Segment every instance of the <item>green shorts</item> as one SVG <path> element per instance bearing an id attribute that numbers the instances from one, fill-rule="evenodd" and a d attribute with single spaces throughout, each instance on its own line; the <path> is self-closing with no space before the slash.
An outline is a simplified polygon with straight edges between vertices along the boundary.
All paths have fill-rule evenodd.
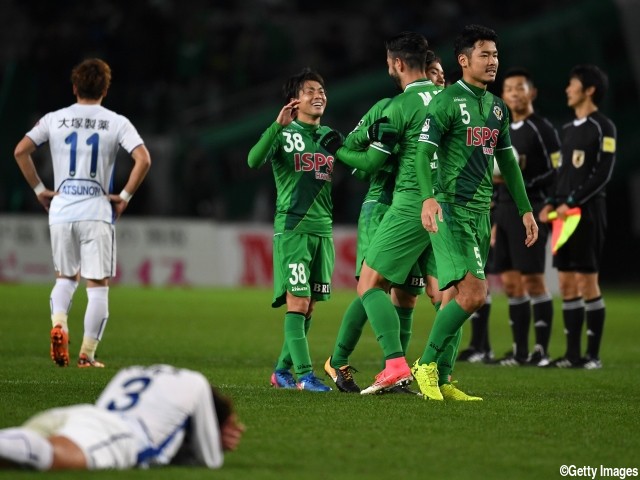
<path id="1" fill-rule="evenodd" d="M 357 238 L 356 265 L 356 279 L 360 276 L 363 260 L 365 259 L 368 248 L 385 214 L 388 210 L 390 206 L 386 204 L 375 201 L 370 201 L 362 204 L 358 221 Z"/>
<path id="2" fill-rule="evenodd" d="M 431 235 L 437 265 L 439 288 L 443 290 L 462 279 L 468 272 L 480 279 L 485 279 L 485 267 L 489 251 L 491 228 L 489 212 L 483 213 L 478 213 L 450 203 L 441 203 L 444 221 L 438 223 L 438 232 Z"/>
<path id="3" fill-rule="evenodd" d="M 288 292 L 297 297 L 310 297 L 315 300 L 320 301 L 329 300 L 331 291 L 331 279 L 335 262 L 335 251 L 332 237 L 325 237 L 309 234 L 301 234 L 293 232 L 285 232 L 273 236 L 273 271 L 274 293 L 272 303 L 272 307 L 276 308 L 286 303 L 286 293 Z"/>
<path id="4" fill-rule="evenodd" d="M 385 215 L 373 237 L 366 255 L 366 262 L 373 269 L 396 286 L 406 286 L 412 289 L 416 288 L 420 290 L 418 294 L 424 292 L 424 277 L 428 275 L 437 277 L 429 236 L 423 226 L 419 215 L 414 219 L 410 219 L 405 216 L 398 215 L 391 206 Z"/>

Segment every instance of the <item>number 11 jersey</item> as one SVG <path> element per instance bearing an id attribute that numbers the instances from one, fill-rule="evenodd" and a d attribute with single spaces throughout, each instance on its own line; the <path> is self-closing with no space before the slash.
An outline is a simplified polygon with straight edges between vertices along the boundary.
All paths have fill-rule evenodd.
<path id="1" fill-rule="evenodd" d="M 49 212 L 49 225 L 90 220 L 113 223 L 112 208 L 107 195 L 111 192 L 116 155 L 120 145 L 129 153 L 144 142 L 136 130 L 127 118 L 96 104 L 76 104 L 47 114 L 26 134 L 38 147 L 49 141 L 54 173 L 54 190 L 59 193 L 52 200 Z"/>

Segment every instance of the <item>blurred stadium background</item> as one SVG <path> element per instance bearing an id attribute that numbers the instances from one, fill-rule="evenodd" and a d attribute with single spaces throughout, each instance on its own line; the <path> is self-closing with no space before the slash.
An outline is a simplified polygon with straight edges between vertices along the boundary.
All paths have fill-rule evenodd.
<path id="1" fill-rule="evenodd" d="M 270 228 L 275 193 L 270 169 L 251 171 L 246 164 L 246 154 L 263 130 L 274 120 L 281 105 L 280 88 L 283 80 L 306 65 L 315 68 L 326 78 L 329 105 L 323 122 L 347 133 L 375 100 L 397 93 L 386 73 L 384 39 L 402 30 L 422 31 L 441 58 L 448 79 L 458 78 L 452 51 L 452 40 L 465 23 L 482 23 L 495 29 L 500 36 L 500 72 L 517 65 L 531 69 L 539 90 L 537 109 L 558 127 L 573 118 L 564 94 L 569 68 L 578 63 L 595 63 L 609 73 L 611 89 L 601 110 L 617 124 L 619 138 L 616 169 L 608 189 L 610 225 L 601 277 L 604 285 L 640 284 L 640 257 L 634 253 L 640 236 L 640 168 L 636 160 L 640 147 L 638 115 L 640 83 L 640 34 L 633 23 L 640 17 L 640 3 L 636 0 L 547 0 L 512 2 L 462 0 L 393 2 L 381 0 L 343 2 L 330 0 L 317 4 L 290 0 L 207 1 L 143 0 L 133 1 L 1 0 L 0 31 L 0 123 L 0 147 L 5 159 L 0 165 L 0 281 L 51 281 L 46 218 L 11 157 L 15 145 L 42 114 L 73 103 L 69 75 L 71 67 L 88 56 L 103 57 L 113 68 L 113 84 L 103 105 L 130 118 L 147 143 L 153 162 L 151 173 L 130 206 L 118 232 L 122 282 L 149 284 L 191 284 L 268 285 L 270 270 Z M 349 284 L 353 262 L 353 230 L 366 186 L 349 177 L 347 170 L 337 168 L 334 180 L 335 218 L 337 229 L 339 286 Z M 116 189 L 124 184 L 131 164 L 124 155 L 116 173 Z M 52 185 L 52 174 L 44 152 L 36 158 L 45 183 Z"/>

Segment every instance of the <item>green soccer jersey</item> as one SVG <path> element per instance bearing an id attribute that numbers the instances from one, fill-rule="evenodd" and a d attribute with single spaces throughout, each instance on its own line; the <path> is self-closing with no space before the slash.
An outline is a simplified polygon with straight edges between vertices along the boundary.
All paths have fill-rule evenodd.
<path id="1" fill-rule="evenodd" d="M 416 178 L 415 163 L 415 157 L 418 140 L 423 128 L 427 106 L 442 93 L 443 88 L 434 84 L 429 80 L 421 79 L 407 85 L 404 92 L 394 97 L 383 111 L 383 116 L 389 117 L 389 122 L 398 129 L 399 135 L 398 144 L 394 152 L 398 160 L 398 168 L 393 195 L 392 207 L 398 215 L 414 218 L 420 216 L 422 203 L 419 185 Z"/>
<path id="2" fill-rule="evenodd" d="M 268 128 L 255 146 L 251 149 L 248 159 L 249 166 L 256 168 L 271 160 L 277 193 L 274 232 L 281 233 L 286 231 L 323 236 L 332 236 L 332 206 L 331 187 L 334 158 L 315 141 L 316 137 L 331 129 L 324 126 L 309 125 L 294 120 L 290 125 L 283 127 L 275 122 Z"/>
<path id="3" fill-rule="evenodd" d="M 370 185 L 364 199 L 363 203 L 371 202 L 375 201 L 383 204 L 390 205 L 392 198 L 395 181 L 397 162 L 394 156 L 390 156 L 378 170 L 370 175 L 369 180 Z M 370 141 L 367 135 L 367 128 L 376 120 L 383 117 L 383 111 L 392 99 L 386 98 L 379 101 L 364 115 L 355 128 L 345 139 L 344 145 L 351 150 L 365 151 L 369 146 Z"/>
<path id="4" fill-rule="evenodd" d="M 433 182 L 435 197 L 439 202 L 454 203 L 478 212 L 489 212 L 493 191 L 492 176 L 495 152 L 511 148 L 508 111 L 503 101 L 486 90 L 467 84 L 462 79 L 447 88 L 431 102 L 428 108 L 423 130 L 418 141 L 436 145 L 439 161 L 436 178 Z"/>

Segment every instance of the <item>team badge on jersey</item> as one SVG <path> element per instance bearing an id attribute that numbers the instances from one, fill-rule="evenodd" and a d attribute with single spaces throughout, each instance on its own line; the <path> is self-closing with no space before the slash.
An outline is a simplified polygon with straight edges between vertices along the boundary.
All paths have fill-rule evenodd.
<path id="1" fill-rule="evenodd" d="M 428 132 L 430 127 L 430 118 L 426 119 L 424 123 L 422 128 L 422 132 Z"/>
<path id="2" fill-rule="evenodd" d="M 579 168 L 583 166 L 584 165 L 585 157 L 585 151 L 581 150 L 574 150 L 572 156 L 572 163 L 575 168 Z"/>
<path id="3" fill-rule="evenodd" d="M 503 112 L 499 105 L 495 105 L 493 109 L 493 112 L 496 117 L 499 121 L 502 121 L 503 117 Z"/>

